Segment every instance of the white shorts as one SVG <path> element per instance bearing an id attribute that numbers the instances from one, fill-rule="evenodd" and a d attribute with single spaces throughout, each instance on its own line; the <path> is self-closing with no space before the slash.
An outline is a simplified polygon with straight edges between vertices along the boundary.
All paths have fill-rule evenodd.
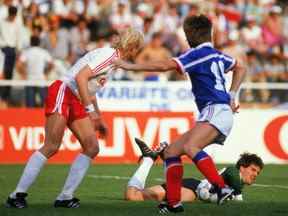
<path id="1" fill-rule="evenodd" d="M 222 144 L 227 136 L 228 136 L 232 128 L 233 124 L 233 113 L 230 106 L 226 104 L 212 104 L 207 106 L 202 110 L 202 111 L 199 116 L 197 122 L 208 122 L 212 125 L 221 133 L 215 142 Z"/>

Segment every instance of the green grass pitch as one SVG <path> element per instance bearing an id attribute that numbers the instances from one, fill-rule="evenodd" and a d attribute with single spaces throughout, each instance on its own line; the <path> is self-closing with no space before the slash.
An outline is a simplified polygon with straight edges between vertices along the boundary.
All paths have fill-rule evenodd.
<path id="1" fill-rule="evenodd" d="M 81 206 L 77 209 L 53 209 L 52 204 L 56 196 L 62 187 L 66 176 L 69 170 L 69 166 L 65 165 L 47 165 L 43 170 L 34 185 L 30 188 L 28 200 L 29 208 L 25 209 L 8 209 L 4 207 L 4 203 L 9 193 L 14 189 L 23 169 L 23 165 L 0 165 L 0 216 L 55 216 L 78 215 L 85 216 L 89 215 L 110 216 L 147 216 L 158 215 L 156 207 L 158 203 L 153 201 L 139 202 L 129 202 L 123 200 L 123 192 L 128 180 L 126 179 L 132 175 L 136 168 L 136 165 L 92 165 L 86 177 L 76 193 L 76 197 L 81 198 Z M 244 197 L 245 201 L 240 203 L 234 202 L 230 202 L 223 206 L 219 206 L 212 204 L 203 203 L 199 201 L 192 203 L 185 203 L 185 213 L 179 215 L 208 216 L 229 216 L 233 215 L 238 216 L 256 216 L 261 215 L 274 216 L 283 216 L 288 215 L 288 165 L 267 165 L 256 181 L 257 185 L 245 188 L 244 193 Z M 163 178 L 163 169 L 161 164 L 153 167 L 147 181 L 147 185 L 157 184 L 161 183 L 158 178 Z M 193 165 L 185 165 L 185 176 L 201 177 Z M 223 165 L 217 167 L 220 169 Z"/>

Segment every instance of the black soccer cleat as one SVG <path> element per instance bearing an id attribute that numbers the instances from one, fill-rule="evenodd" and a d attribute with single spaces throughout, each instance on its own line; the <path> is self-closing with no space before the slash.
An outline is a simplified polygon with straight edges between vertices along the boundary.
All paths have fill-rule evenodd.
<path id="1" fill-rule="evenodd" d="M 218 186 L 214 185 L 210 190 L 209 192 L 213 193 L 217 193 L 217 204 L 220 205 L 224 204 L 227 201 L 232 197 L 234 191 L 235 190 L 231 188 L 227 186 L 226 186 L 223 188 L 219 188 Z"/>
<path id="2" fill-rule="evenodd" d="M 55 200 L 54 205 L 55 208 L 60 208 L 58 207 L 67 208 L 76 208 L 80 207 L 80 200 L 74 197 L 74 198 L 67 200 Z"/>
<path id="3" fill-rule="evenodd" d="M 175 213 L 180 213 L 184 212 L 184 208 L 182 204 L 180 203 L 174 206 L 173 207 L 168 205 L 166 202 L 163 202 L 158 205 L 159 213 L 159 214 L 166 215 L 164 214 Z"/>
<path id="4" fill-rule="evenodd" d="M 140 159 L 144 157 L 149 157 L 155 161 L 157 158 L 158 157 L 158 153 L 157 152 L 150 149 L 145 142 L 137 138 L 135 138 L 135 141 L 139 148 L 140 148 L 142 155 L 140 158 Z"/>
<path id="5" fill-rule="evenodd" d="M 155 152 L 159 155 L 162 160 L 164 160 L 164 150 L 168 147 L 168 143 L 164 141 L 165 142 L 160 142 L 159 146 L 156 148 Z"/>
<path id="6" fill-rule="evenodd" d="M 16 197 L 14 198 L 12 198 L 9 196 L 6 202 L 5 206 L 8 208 L 17 208 L 22 209 L 20 208 L 25 208 L 27 207 L 27 203 L 25 198 L 29 195 L 26 193 L 18 192 L 17 194 L 16 192 Z"/>
<path id="7" fill-rule="evenodd" d="M 234 189 L 227 187 L 225 187 L 221 189 L 217 192 L 218 200 L 217 198 L 217 203 L 218 205 L 222 205 L 225 201 L 229 200 L 233 194 L 234 190 Z"/>

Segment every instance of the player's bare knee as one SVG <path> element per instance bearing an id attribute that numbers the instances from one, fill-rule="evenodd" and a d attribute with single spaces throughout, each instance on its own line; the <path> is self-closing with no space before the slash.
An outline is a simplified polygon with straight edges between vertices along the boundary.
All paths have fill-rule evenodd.
<path id="1" fill-rule="evenodd" d="M 163 152 L 163 159 L 166 160 L 169 156 L 169 152 L 168 154 L 167 147 Z"/>
<path id="2" fill-rule="evenodd" d="M 163 155 L 164 160 L 168 158 L 178 156 L 177 152 L 175 152 L 175 149 L 174 149 L 169 146 L 164 150 Z"/>
<path id="3" fill-rule="evenodd" d="M 51 157 L 57 153 L 59 149 L 59 145 L 48 143 L 50 144 L 45 144 L 39 151 L 43 154 L 44 154 L 46 158 L 50 158 Z"/>
<path id="4" fill-rule="evenodd" d="M 134 198 L 135 198 L 130 191 L 126 191 L 125 194 L 125 200 L 128 201 L 135 201 Z"/>
<path id="5" fill-rule="evenodd" d="M 83 146 L 84 150 L 84 153 L 92 158 L 93 158 L 98 155 L 99 151 L 99 145 L 96 137 L 94 136 L 90 136 L 86 138 L 82 146 Z"/>
<path id="6" fill-rule="evenodd" d="M 93 145 L 88 146 L 85 150 L 84 150 L 87 155 L 92 158 L 96 157 L 97 156 L 99 152 L 99 147 L 97 143 L 97 145 L 95 144 Z"/>
<path id="7" fill-rule="evenodd" d="M 190 144 L 185 144 L 184 146 L 184 150 L 185 154 L 189 155 L 191 157 L 189 158 L 194 158 L 194 157 L 201 149 Z"/>
<path id="8" fill-rule="evenodd" d="M 143 197 L 142 193 L 137 189 L 133 187 L 128 187 L 126 191 L 125 192 L 125 200 L 130 201 L 142 201 L 144 200 Z"/>

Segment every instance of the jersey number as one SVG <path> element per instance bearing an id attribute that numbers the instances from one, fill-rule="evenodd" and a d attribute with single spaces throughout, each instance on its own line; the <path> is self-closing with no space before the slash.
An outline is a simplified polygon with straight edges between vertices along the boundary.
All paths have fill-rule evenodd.
<path id="1" fill-rule="evenodd" d="M 211 71 L 214 75 L 216 79 L 216 84 L 214 85 L 215 89 L 222 91 L 225 91 L 225 87 L 224 70 L 224 63 L 221 61 L 217 61 L 219 62 L 213 62 L 211 65 L 210 71 L 211 69 Z"/>

